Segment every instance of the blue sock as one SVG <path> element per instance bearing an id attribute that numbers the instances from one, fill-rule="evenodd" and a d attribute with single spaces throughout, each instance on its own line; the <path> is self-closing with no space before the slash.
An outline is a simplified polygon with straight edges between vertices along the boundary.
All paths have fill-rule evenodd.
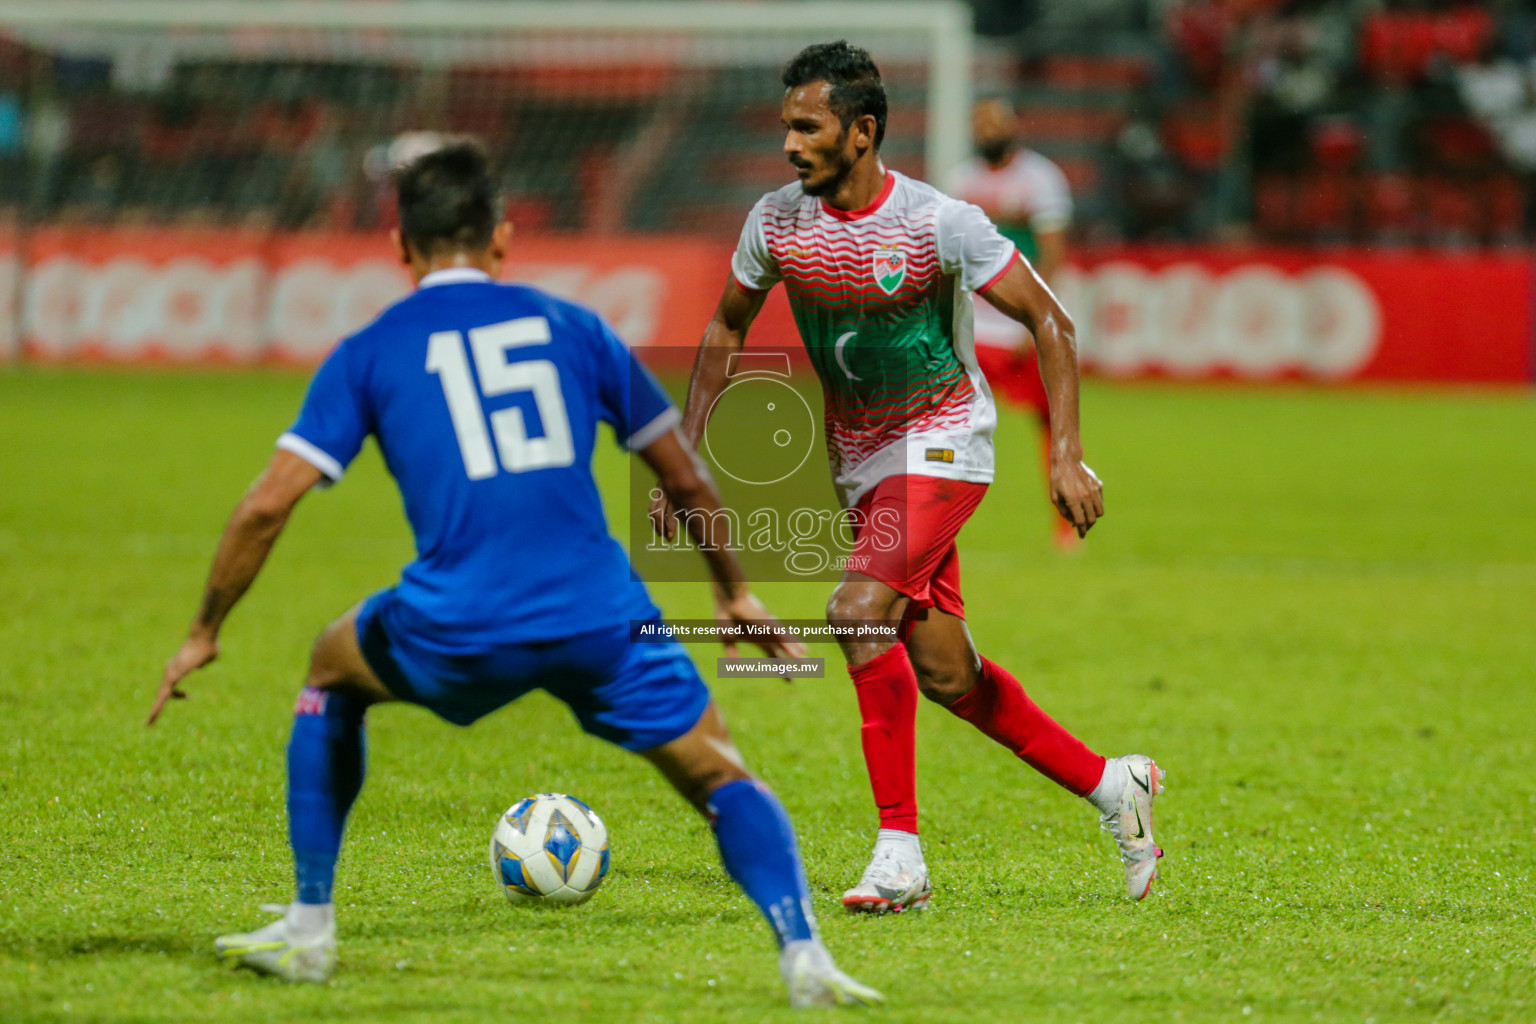
<path id="1" fill-rule="evenodd" d="M 306 687 L 299 695 L 287 754 L 289 782 L 287 803 L 290 826 L 290 841 L 294 852 L 298 903 L 326 904 L 331 902 L 336 860 L 339 852 L 346 817 L 361 788 L 365 767 L 364 720 L 365 704 L 357 698 L 338 692 Z"/>
<path id="2" fill-rule="evenodd" d="M 777 934 L 779 943 L 816 938 L 816 924 L 810 901 L 808 886 L 791 824 L 785 810 L 769 789 L 758 781 L 742 779 L 727 783 L 714 790 L 708 800 L 708 808 L 724 866 L 730 875 L 761 910 Z"/>

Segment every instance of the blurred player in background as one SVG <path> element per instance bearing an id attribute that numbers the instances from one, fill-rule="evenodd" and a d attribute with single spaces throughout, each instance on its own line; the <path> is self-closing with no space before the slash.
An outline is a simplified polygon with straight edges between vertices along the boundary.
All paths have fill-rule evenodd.
<path id="1" fill-rule="evenodd" d="M 1066 178 L 1054 162 L 1020 145 L 1017 114 L 1010 100 L 988 96 L 973 108 L 973 135 L 977 155 L 956 171 L 952 184 L 956 197 L 980 207 L 1049 286 L 1066 260 L 1066 233 L 1072 217 L 1072 202 Z M 1041 457 L 1049 480 L 1050 450 L 1050 414 L 1047 394 L 1041 378 L 1033 337 L 1023 325 L 986 303 L 975 307 L 975 340 L 977 361 L 995 394 L 1032 410 L 1042 429 Z M 1056 541 L 1064 550 L 1074 548 L 1080 539 L 1070 523 L 1060 518 L 1056 524 Z"/>
<path id="2" fill-rule="evenodd" d="M 458 141 L 416 158 L 399 176 L 396 246 L 418 289 L 337 347 L 317 371 L 297 420 L 224 529 L 199 612 L 182 647 L 167 666 L 149 721 L 152 725 L 185 676 L 215 659 L 221 624 L 252 583 L 298 501 L 313 488 L 338 482 L 371 433 L 399 487 L 419 552 L 396 585 L 371 596 L 328 626 L 314 646 L 306 685 L 298 697 L 288 753 L 288 809 L 298 892 L 278 920 L 254 932 L 217 939 L 220 956 L 291 981 L 325 981 L 335 961 L 334 873 L 346 818 L 364 779 L 364 713 L 374 704 L 405 700 L 464 726 L 539 687 L 569 704 L 585 731 L 647 757 L 712 824 L 725 868 L 766 916 L 781 945 L 780 968 L 794 1006 L 876 1003 L 880 995 L 839 972 L 819 939 L 793 830 L 778 799 L 747 771 L 689 656 L 676 642 L 633 642 L 629 624 L 661 615 L 608 529 L 590 464 L 600 420 L 657 473 L 662 491 L 683 507 L 717 513 L 720 500 L 707 471 L 677 432 L 678 413 L 655 381 L 605 323 L 589 310 L 529 287 L 495 282 L 510 238 L 483 149 Z M 760 645 L 769 656 L 803 655 L 752 594 L 731 550 L 698 537 L 714 579 L 719 619 L 777 627 Z"/>
<path id="3" fill-rule="evenodd" d="M 1062 516 L 1085 534 L 1103 513 L 1101 484 L 1082 460 L 1078 421 L 1078 380 L 1071 321 L 1036 273 L 979 209 L 885 167 L 878 156 L 888 108 L 883 83 L 868 52 L 841 41 L 807 47 L 783 70 L 785 151 L 799 179 L 758 201 L 744 227 L 724 292 L 696 356 L 682 426 L 696 446 L 770 287 L 783 282 L 805 347 L 822 383 L 834 484 L 856 530 L 850 564 L 827 604 L 833 624 L 903 620 L 902 641 L 847 639 L 841 644 L 859 700 L 864 753 L 881 825 L 870 865 L 842 902 L 852 911 L 897 911 L 925 905 L 932 890 L 917 831 L 915 719 L 919 691 L 1100 810 L 1102 824 L 1118 840 L 1129 896 L 1144 898 L 1157 871 L 1151 807 L 1161 773 L 1147 756 L 1101 757 L 1042 711 L 1007 670 L 977 653 L 967 628 L 955 538 L 992 481 L 995 408 L 971 347 L 971 306 L 977 294 L 1031 330 L 1038 342 L 1052 420 L 1051 498 Z M 877 518 L 898 523 L 901 544 L 884 550 L 880 530 L 867 528 Z M 651 513 L 670 536 L 678 527 L 662 498 Z"/>

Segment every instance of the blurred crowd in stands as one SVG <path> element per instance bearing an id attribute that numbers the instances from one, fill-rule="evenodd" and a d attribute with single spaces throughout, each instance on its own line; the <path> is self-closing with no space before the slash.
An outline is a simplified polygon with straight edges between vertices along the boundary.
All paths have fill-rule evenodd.
<path id="1" fill-rule="evenodd" d="M 1126 125 L 1118 141 L 1125 232 L 1133 237 L 1186 238 L 1233 235 L 1294 243 L 1428 244 L 1443 247 L 1518 245 L 1525 241 L 1531 183 L 1536 172 L 1536 10 L 1519 5 L 1353 0 L 1174 0 L 1162 14 L 1160 60 L 1148 70 L 1149 108 Z"/>
<path id="2" fill-rule="evenodd" d="M 1476 4 L 1415 0 L 1129 0 L 1139 13 L 1114 33 L 1053 35 L 1042 53 L 1036 5 L 979 5 L 979 25 L 994 27 L 993 51 L 1018 54 L 1008 73 L 1023 108 L 1026 142 L 1062 164 L 1081 199 L 1075 233 L 1091 240 L 1257 240 L 1301 244 L 1512 246 L 1528 242 L 1532 186 L 1536 179 L 1536 0 Z M 678 91 L 663 71 L 636 69 L 641 81 L 530 83 L 518 70 L 428 73 L 380 65 L 214 61 L 180 64 L 144 78 L 111 61 L 46 53 L 0 35 L 0 210 L 51 222 L 138 224 L 172 223 L 292 229 L 366 229 L 388 218 L 387 171 L 419 128 L 478 132 L 505 161 L 514 217 L 526 231 L 591 229 L 594 182 L 610 172 L 614 141 L 657 127 L 649 111 Z M 690 128 L 667 125 L 667 143 L 693 155 L 732 146 L 768 159 L 740 161 L 741 181 L 702 181 L 699 201 L 732 211 L 719 225 L 738 224 L 752 196 L 778 184 L 773 117 L 753 109 L 750 132 L 726 125 L 696 81 Z M 690 221 L 664 207 L 690 203 L 674 160 L 653 160 L 642 169 L 658 181 L 630 191 L 634 209 L 608 218 L 603 229 L 651 230 Z"/>
<path id="3" fill-rule="evenodd" d="M 597 127 L 587 123 L 579 133 L 557 130 L 572 114 L 558 100 L 542 111 L 538 97 L 517 106 L 518 76 L 436 73 L 385 64 L 206 61 L 163 69 L 152 83 L 124 80 L 119 66 L 107 59 L 77 59 L 35 52 L 0 37 L 0 211 L 24 211 L 31 220 L 65 224 L 204 225 L 258 229 L 369 229 L 392 217 L 389 172 L 425 141 L 424 124 L 443 132 L 473 132 L 485 138 L 507 166 L 511 211 L 528 230 L 580 226 L 579 212 L 569 212 L 558 225 L 561 207 L 577 201 L 563 158 L 609 132 L 624 132 L 634 104 L 607 104 Z M 520 114 L 543 126 L 533 158 L 511 159 Z"/>

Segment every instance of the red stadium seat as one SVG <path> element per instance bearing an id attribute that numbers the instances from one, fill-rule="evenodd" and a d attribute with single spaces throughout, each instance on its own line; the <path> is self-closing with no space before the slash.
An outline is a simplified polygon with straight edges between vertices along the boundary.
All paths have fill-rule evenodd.
<path id="1" fill-rule="evenodd" d="M 506 217 L 520 234 L 534 234 L 549 231 L 554 223 L 554 205 L 548 198 L 537 196 L 517 196 L 508 200 L 506 206 Z"/>
<path id="2" fill-rule="evenodd" d="M 1045 61 L 1043 78 L 1052 85 L 1081 88 L 1135 88 L 1145 85 L 1151 78 L 1148 62 L 1140 57 L 1116 55 L 1105 56 L 1080 54 L 1064 54 L 1050 57 Z"/>
<path id="3" fill-rule="evenodd" d="M 1435 55 L 1443 55 L 1456 62 L 1467 63 L 1477 59 L 1493 37 L 1494 25 L 1491 15 L 1484 9 L 1468 6 L 1447 12 L 1383 11 L 1368 16 L 1361 28 L 1360 55 L 1362 65 L 1371 76 L 1382 81 L 1411 81 L 1423 77 Z"/>
<path id="4" fill-rule="evenodd" d="M 1220 120 L 1214 102 L 1192 101 L 1177 105 L 1166 117 L 1162 125 L 1163 138 L 1170 151 L 1187 166 L 1198 171 L 1214 171 L 1219 167 L 1226 152 L 1226 144 Z"/>
<path id="5" fill-rule="evenodd" d="M 1068 182 L 1069 187 L 1074 194 L 1085 194 L 1091 192 L 1098 182 L 1099 166 L 1097 161 L 1089 157 L 1061 157 L 1054 160 Z"/>
<path id="6" fill-rule="evenodd" d="M 1025 136 L 1030 139 L 1046 138 L 1064 141 L 1098 141 L 1112 138 L 1124 127 L 1125 115 L 1120 110 L 1065 106 L 1033 106 L 1019 109 L 1019 118 Z"/>
<path id="7" fill-rule="evenodd" d="M 1464 173 L 1483 170 L 1496 159 L 1497 146 L 1487 129 L 1473 120 L 1462 117 L 1441 117 L 1428 122 L 1424 128 L 1424 141 L 1438 163 L 1445 168 Z"/>
<path id="8" fill-rule="evenodd" d="M 1519 180 L 1511 175 L 1496 175 L 1483 184 L 1480 190 L 1485 200 L 1485 227 L 1488 238 L 1496 244 L 1510 245 L 1521 243 L 1525 234 L 1526 204 L 1525 191 Z"/>
<path id="9" fill-rule="evenodd" d="M 1485 9 L 1468 6 L 1442 14 L 1436 18 L 1434 38 L 1435 50 L 1459 63 L 1469 63 L 1478 59 L 1493 36 L 1495 26 L 1491 14 Z"/>
<path id="10" fill-rule="evenodd" d="M 1338 242 L 1348 237 L 1352 230 L 1354 216 L 1355 180 L 1347 174 L 1323 171 L 1308 175 L 1301 183 L 1298 205 L 1299 225 L 1303 233 L 1314 241 L 1325 242 Z"/>
<path id="11" fill-rule="evenodd" d="M 1372 176 L 1367 182 L 1365 193 L 1365 218 L 1367 234 L 1376 242 L 1401 244 L 1409 241 L 1417 235 L 1417 212 L 1414 183 L 1407 175 L 1395 173 L 1383 173 Z"/>
<path id="12" fill-rule="evenodd" d="M 1314 160 L 1319 168 L 1331 171 L 1346 171 L 1354 166 L 1362 151 L 1364 139 L 1360 130 L 1353 122 L 1342 118 L 1330 118 L 1325 120 L 1314 130 L 1311 139 Z"/>
<path id="13" fill-rule="evenodd" d="M 1254 226 L 1262 237 L 1271 241 L 1289 241 L 1295 236 L 1297 225 L 1296 183 L 1289 177 L 1274 175 L 1261 178 L 1254 185 Z"/>
<path id="14" fill-rule="evenodd" d="M 1481 214 L 1479 196 L 1472 180 L 1437 175 L 1426 182 L 1426 205 L 1431 238 L 1437 245 L 1464 246 L 1470 244 L 1480 231 Z"/>
<path id="15" fill-rule="evenodd" d="M 1183 62 L 1186 71 L 1196 85 L 1209 89 L 1221 81 L 1226 65 L 1226 42 L 1232 27 L 1233 14 L 1227 5 L 1215 3 L 1186 3 L 1173 5 L 1168 16 L 1168 33 Z"/>

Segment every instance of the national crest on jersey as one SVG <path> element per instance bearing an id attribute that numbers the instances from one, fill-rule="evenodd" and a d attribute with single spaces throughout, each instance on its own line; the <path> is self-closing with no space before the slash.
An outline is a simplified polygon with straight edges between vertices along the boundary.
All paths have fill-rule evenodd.
<path id="1" fill-rule="evenodd" d="M 876 284 L 888 295 L 893 295 L 900 287 L 906 276 L 906 256 L 898 247 L 880 246 L 872 256 L 873 273 Z"/>
<path id="2" fill-rule="evenodd" d="M 971 343 L 971 293 L 991 283 L 1015 257 L 1014 247 L 1002 238 L 980 210 L 891 170 L 883 192 L 867 209 L 850 212 L 832 208 L 794 183 L 762 198 L 748 220 L 731 267 L 739 284 L 760 291 L 782 281 L 801 338 L 822 383 L 828 446 L 835 479 L 843 500 L 851 504 L 886 476 L 908 471 L 985 482 L 992 476 L 991 432 L 996 420 L 990 394 L 975 364 Z M 920 455 L 928 446 L 956 451 L 953 463 L 925 462 Z"/>

